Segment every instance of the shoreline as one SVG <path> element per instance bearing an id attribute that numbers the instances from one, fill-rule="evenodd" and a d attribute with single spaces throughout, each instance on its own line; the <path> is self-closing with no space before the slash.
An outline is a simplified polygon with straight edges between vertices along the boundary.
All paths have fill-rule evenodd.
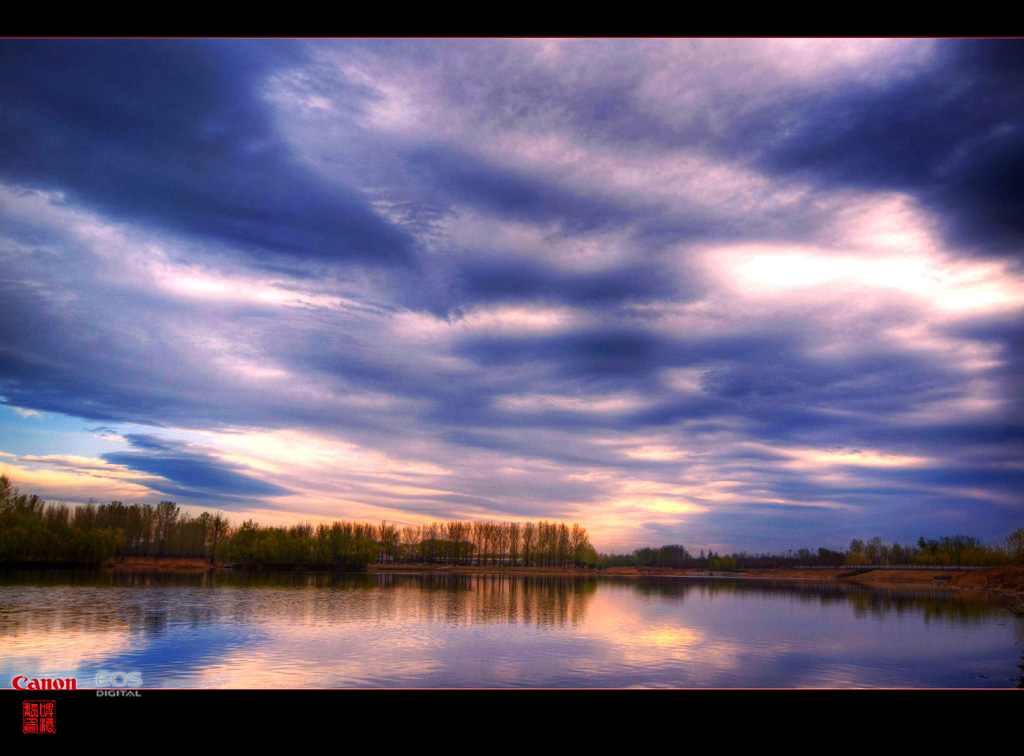
<path id="1" fill-rule="evenodd" d="M 703 568 L 615 567 L 602 569 L 579 567 L 531 567 L 407 564 L 370 564 L 365 570 L 352 570 L 348 574 L 455 574 L 469 576 L 513 576 L 589 578 L 708 577 L 721 579 L 818 582 L 894 588 L 947 590 L 951 589 L 993 593 L 1012 599 L 1007 611 L 1024 617 L 1024 564 L 961 571 L 924 569 L 916 570 L 897 570 L 871 567 L 866 573 L 862 567 L 837 569 L 753 568 L 713 572 Z M 143 572 L 185 575 L 212 572 L 317 572 L 306 568 L 298 569 L 285 566 L 252 569 L 219 560 L 212 564 L 206 558 L 150 557 L 126 557 L 95 567 L 32 564 L 0 566 L 0 573 L 5 569 L 98 569 L 108 572 Z"/>
<path id="2" fill-rule="evenodd" d="M 879 567 L 863 573 L 863 568 L 845 568 L 817 570 L 793 568 L 755 568 L 713 573 L 705 569 L 691 568 L 635 567 L 614 567 L 601 570 L 583 567 L 530 567 L 410 564 L 371 564 L 365 570 L 370 573 L 409 574 L 519 575 L 562 577 L 699 577 L 706 576 L 772 580 L 810 580 L 871 585 L 946 588 L 994 592 L 1024 597 L 1024 566 L 1016 565 L 985 568 L 977 570 L 961 571 L 923 569 L 917 570 L 889 570 Z M 186 558 L 125 557 L 101 568 L 112 571 L 148 571 L 190 573 L 202 571 L 241 571 L 245 568 L 231 568 L 222 561 L 211 564 L 208 559 Z"/>
<path id="3" fill-rule="evenodd" d="M 1020 599 L 1011 611 L 1024 616 L 1024 565 L 1012 565 L 961 571 L 924 569 L 916 570 L 894 570 L 881 567 L 864 572 L 865 568 L 813 569 L 787 568 L 752 568 L 713 572 L 703 568 L 615 567 L 601 569 L 582 567 L 528 567 L 457 565 L 393 564 L 371 564 L 364 570 L 354 570 L 351 574 L 368 573 L 395 574 L 448 574 L 489 576 L 508 575 L 585 578 L 708 577 L 750 580 L 813 581 L 863 585 L 875 587 L 953 589 L 995 593 Z M 221 559 L 212 564 L 206 558 L 148 557 L 126 557 L 97 567 L 107 572 L 153 572 L 173 574 L 194 574 L 202 572 L 268 572 L 281 571 L 310 572 L 315 570 L 282 567 L 253 570 L 239 566 L 230 566 Z M 8 569 L 98 569 L 94 568 L 28 564 L 12 565 Z"/>

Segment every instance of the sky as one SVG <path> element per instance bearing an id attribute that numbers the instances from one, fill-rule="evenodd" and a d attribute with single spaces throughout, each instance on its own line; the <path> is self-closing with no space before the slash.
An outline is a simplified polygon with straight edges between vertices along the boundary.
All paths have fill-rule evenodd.
<path id="1" fill-rule="evenodd" d="M 996 542 L 1024 524 L 1024 385 L 1024 41 L 923 39 L 405 40 L 0 40 L 0 470 L 25 492 L 56 501 L 176 502 L 190 512 L 214 511 L 271 525 L 344 519 L 394 522 L 552 520 L 583 524 L 599 552 L 681 542 L 694 553 L 846 547 L 852 538 L 907 542 L 961 533 Z"/>

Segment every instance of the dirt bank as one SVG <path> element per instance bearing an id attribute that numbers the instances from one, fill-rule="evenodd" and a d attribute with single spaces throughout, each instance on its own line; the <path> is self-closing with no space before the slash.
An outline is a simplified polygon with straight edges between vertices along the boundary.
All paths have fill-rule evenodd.
<path id="1" fill-rule="evenodd" d="M 895 570 L 875 569 L 865 572 L 860 569 L 851 568 L 822 570 L 775 568 L 742 570 L 738 573 L 745 577 L 780 579 L 811 579 L 840 580 L 844 582 L 871 583 L 895 583 L 912 584 L 917 586 L 930 584 L 937 581 L 947 584 L 955 572 L 936 570 Z"/>
<path id="2" fill-rule="evenodd" d="M 735 577 L 785 580 L 835 580 L 867 584 L 910 585 L 917 587 L 950 587 L 975 590 L 989 590 L 1024 596 L 1024 566 L 1017 565 L 966 571 L 936 570 L 898 570 L 874 569 L 866 572 L 852 568 L 821 570 L 782 568 L 736 570 Z M 678 576 L 687 575 L 698 576 L 706 573 L 702 570 L 659 568 L 615 567 L 602 570 L 601 575 L 646 576 Z M 728 573 L 715 573 L 723 576 Z"/>
<path id="3" fill-rule="evenodd" d="M 797 569 L 783 568 L 766 568 L 764 569 L 749 569 L 736 571 L 740 577 L 775 579 L 826 580 L 838 579 L 849 573 L 850 569 L 824 570 Z"/>
<path id="4" fill-rule="evenodd" d="M 977 590 L 990 590 L 1016 594 L 1024 597 L 1024 566 L 1005 566 L 961 573 L 954 573 L 950 582 L 954 587 Z"/>
<path id="5" fill-rule="evenodd" d="M 863 573 L 860 569 L 822 570 L 779 569 L 745 570 L 737 571 L 739 576 L 778 579 L 836 579 L 844 582 L 900 584 L 929 585 L 995 591 L 1024 594 L 1024 566 L 1004 566 L 967 571 L 939 570 L 901 570 L 873 569 Z"/>
<path id="6" fill-rule="evenodd" d="M 657 567 L 610 567 L 600 571 L 601 575 L 645 576 L 678 576 L 698 574 L 701 570 Z"/>
<path id="7" fill-rule="evenodd" d="M 121 559 L 115 559 L 112 563 L 108 563 L 105 567 L 117 571 L 133 571 L 148 570 L 166 572 L 191 572 L 222 568 L 222 562 L 215 566 L 211 565 L 208 559 L 198 558 L 182 558 L 166 557 L 162 558 L 142 557 L 125 557 Z"/>

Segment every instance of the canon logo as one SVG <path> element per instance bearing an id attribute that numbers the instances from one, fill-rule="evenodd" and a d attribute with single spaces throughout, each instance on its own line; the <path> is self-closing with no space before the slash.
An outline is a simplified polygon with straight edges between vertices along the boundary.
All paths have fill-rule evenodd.
<path id="1" fill-rule="evenodd" d="M 59 678 L 52 679 L 48 678 L 28 678 L 25 676 L 16 676 L 12 681 L 13 688 L 17 690 L 77 690 L 76 678 L 67 678 L 63 679 Z"/>

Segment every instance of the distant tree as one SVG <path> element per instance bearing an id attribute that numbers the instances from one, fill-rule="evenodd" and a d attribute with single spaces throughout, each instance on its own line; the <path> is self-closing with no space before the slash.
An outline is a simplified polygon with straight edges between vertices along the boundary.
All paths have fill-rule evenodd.
<path id="1" fill-rule="evenodd" d="M 509 549 L 510 563 L 514 566 L 518 563 L 519 555 L 520 533 L 520 524 L 515 522 L 510 522 L 508 525 Z"/>
<path id="2" fill-rule="evenodd" d="M 403 558 L 408 561 L 418 560 L 418 556 L 416 552 L 416 546 L 420 540 L 420 529 L 412 526 L 404 526 L 401 531 L 401 547 Z"/>
<path id="3" fill-rule="evenodd" d="M 203 541 L 204 547 L 208 547 L 210 556 L 210 564 L 214 563 L 218 544 L 228 533 L 230 528 L 229 521 L 220 513 L 213 515 L 207 512 L 203 512 L 197 520 L 203 525 Z"/>
<path id="4" fill-rule="evenodd" d="M 378 529 L 378 539 L 381 544 L 381 552 L 392 559 L 397 559 L 399 554 L 400 534 L 397 526 L 383 521 Z"/>
<path id="5" fill-rule="evenodd" d="M 819 547 L 817 557 L 820 564 L 829 565 L 841 565 L 843 562 L 843 556 L 842 552 L 830 550 L 824 547 Z"/>
<path id="6" fill-rule="evenodd" d="M 162 501 L 157 505 L 156 512 L 156 528 L 158 547 L 158 556 L 164 555 L 179 514 L 179 508 L 174 502 L 168 501 Z"/>
<path id="7" fill-rule="evenodd" d="M 847 553 L 844 560 L 846 565 L 853 566 L 867 566 L 871 564 L 870 560 L 864 552 L 851 550 L 851 551 Z"/>
<path id="8" fill-rule="evenodd" d="M 588 537 L 585 529 L 574 523 L 570 535 L 570 547 L 572 555 L 572 560 L 575 565 L 582 565 L 584 552 L 590 545 Z"/>
<path id="9" fill-rule="evenodd" d="M 1015 564 L 1019 564 L 1024 563 L 1024 527 L 1016 531 L 1006 538 L 1006 549 L 1009 560 Z"/>
<path id="10" fill-rule="evenodd" d="M 715 556 L 709 558 L 709 568 L 712 570 L 730 571 L 736 569 L 736 561 L 730 557 L 725 557 Z"/>
<path id="11" fill-rule="evenodd" d="M 536 537 L 536 529 L 535 524 L 531 522 L 526 522 L 522 528 L 522 544 L 523 562 L 524 566 L 530 566 L 536 563 L 535 549 Z"/>

